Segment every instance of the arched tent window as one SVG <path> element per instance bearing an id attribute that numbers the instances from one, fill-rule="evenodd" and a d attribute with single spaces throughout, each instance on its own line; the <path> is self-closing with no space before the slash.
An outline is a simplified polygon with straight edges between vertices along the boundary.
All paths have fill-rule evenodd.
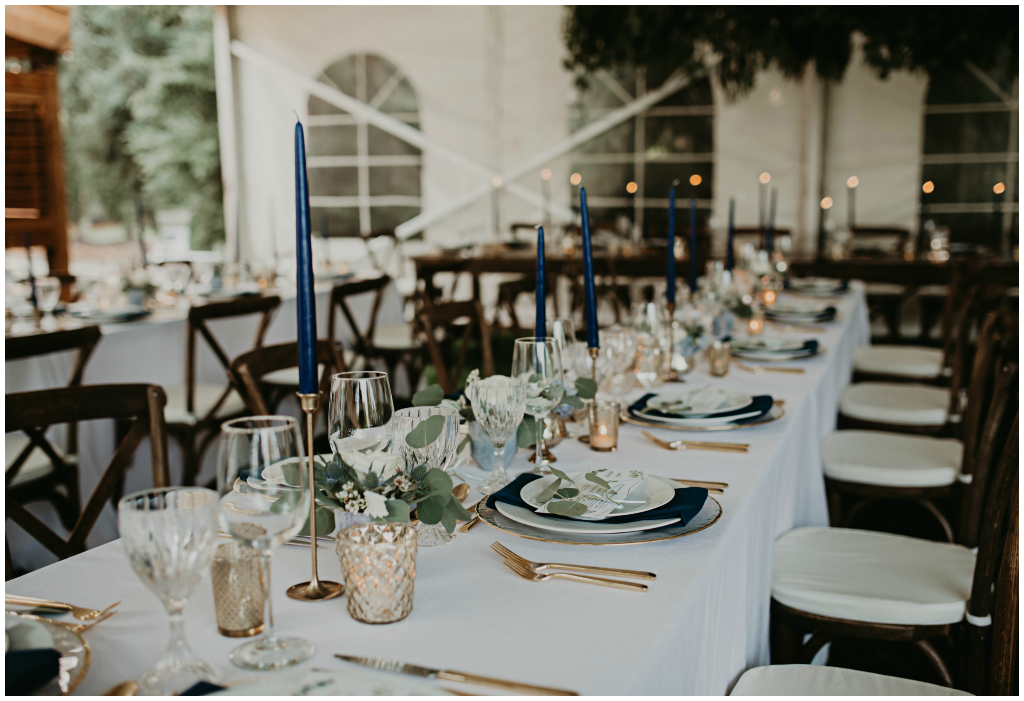
<path id="1" fill-rule="evenodd" d="M 309 118 L 308 169 L 313 226 L 319 230 L 325 214 L 330 236 L 352 236 L 390 229 L 420 213 L 420 178 L 422 159 L 420 150 L 312 95 L 308 103 Z M 418 98 L 407 77 L 389 61 L 374 54 L 354 54 L 332 64 L 323 71 L 319 80 L 391 116 L 419 128 Z"/>
<path id="2" fill-rule="evenodd" d="M 997 252 L 1005 245 L 1016 219 L 1019 198 L 1018 137 L 1018 81 L 1016 64 L 1008 63 L 985 73 L 973 65 L 951 74 L 931 78 L 926 99 L 921 182 L 933 181 L 934 189 L 929 195 L 918 189 L 925 218 L 934 220 L 936 225 L 949 227 L 952 240 L 958 243 L 982 244 Z"/>
<path id="3" fill-rule="evenodd" d="M 596 224 L 617 229 L 624 216 L 648 238 L 664 238 L 667 234 L 668 189 L 674 179 L 681 181 L 677 189 L 678 207 L 683 208 L 691 195 L 698 199 L 698 227 L 704 227 L 710 214 L 712 190 L 714 107 L 710 80 L 701 78 L 666 98 L 653 107 L 585 144 L 572 153 L 573 171 L 580 173 L 586 186 L 591 217 Z M 578 92 L 570 108 L 571 131 L 576 131 L 606 114 L 658 87 L 669 77 L 672 71 L 653 67 L 599 72 L 589 77 L 589 89 Z M 688 182 L 693 174 L 701 175 L 701 183 L 694 188 Z M 684 230 L 689 226 L 686 216 L 676 221 Z M 637 184 L 635 195 L 626 189 L 631 181 Z"/>

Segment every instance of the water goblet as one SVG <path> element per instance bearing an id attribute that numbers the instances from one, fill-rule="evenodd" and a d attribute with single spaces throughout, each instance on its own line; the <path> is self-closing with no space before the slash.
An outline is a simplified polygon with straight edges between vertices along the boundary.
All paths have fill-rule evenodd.
<path id="1" fill-rule="evenodd" d="M 505 447 L 508 441 L 514 438 L 524 415 L 526 400 L 526 386 L 524 382 L 513 378 L 502 376 L 492 376 L 469 384 L 466 389 L 466 394 L 472 405 L 475 418 L 493 444 L 495 457 L 493 470 L 490 477 L 478 487 L 482 495 L 487 495 L 497 491 L 509 483 L 509 479 L 505 469 L 504 457 Z"/>
<path id="2" fill-rule="evenodd" d="M 392 419 L 395 445 L 404 459 L 407 471 L 423 464 L 427 469 L 446 470 L 454 460 L 457 451 L 459 438 L 459 412 L 449 407 L 434 406 L 436 407 L 412 407 L 396 411 Z M 433 416 L 441 416 L 444 420 L 440 434 L 434 441 L 421 449 L 409 445 L 406 439 L 409 433 L 423 421 Z M 446 544 L 455 540 L 455 535 L 446 531 L 442 523 L 426 524 L 421 522 L 417 527 L 418 535 L 418 545 L 423 548 Z"/>
<path id="3" fill-rule="evenodd" d="M 564 380 L 559 349 L 555 339 L 547 337 L 527 337 L 516 339 L 513 353 L 512 376 L 523 382 L 526 387 L 525 412 L 535 418 L 537 428 L 535 466 L 532 472 L 539 474 L 551 474 L 543 455 L 543 420 L 560 403 L 564 390 Z"/>
<path id="4" fill-rule="evenodd" d="M 184 629 L 184 610 L 192 592 L 210 567 L 217 543 L 217 494 L 209 489 L 193 487 L 176 487 L 148 490 L 124 496 L 118 503 L 118 525 L 125 552 L 135 572 L 147 587 L 159 597 L 167 610 L 170 626 L 170 641 L 166 652 L 153 669 L 143 675 L 139 682 L 142 693 L 148 695 L 169 695 L 183 691 L 198 681 L 216 681 L 220 676 L 220 670 L 196 657 L 187 642 Z"/>
<path id="5" fill-rule="evenodd" d="M 274 628 L 271 600 L 270 559 L 273 549 L 294 537 L 304 526 L 308 517 L 310 495 L 307 474 L 303 460 L 304 452 L 296 418 L 281 416 L 257 416 L 232 420 L 222 425 L 217 471 L 218 491 L 221 495 L 218 507 L 221 528 L 236 541 L 260 551 L 263 576 L 265 611 L 263 636 L 232 651 L 228 657 L 234 665 L 248 669 L 265 670 L 284 668 L 298 663 L 313 655 L 313 645 L 304 639 L 278 636 Z"/>
<path id="6" fill-rule="evenodd" d="M 334 374 L 332 378 L 328 422 L 328 434 L 332 450 L 336 455 L 344 449 L 363 449 L 376 445 L 376 450 L 387 451 L 391 446 L 393 438 L 391 422 L 394 411 L 392 394 L 387 374 L 379 371 L 356 371 Z"/>

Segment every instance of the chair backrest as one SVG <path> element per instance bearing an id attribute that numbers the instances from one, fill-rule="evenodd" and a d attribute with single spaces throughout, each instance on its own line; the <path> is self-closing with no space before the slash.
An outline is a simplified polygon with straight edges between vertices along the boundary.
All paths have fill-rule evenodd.
<path id="1" fill-rule="evenodd" d="M 331 341 L 339 340 L 337 336 L 336 315 L 339 310 L 343 315 L 352 335 L 352 348 L 357 354 L 365 357 L 371 354 L 374 335 L 384 293 L 391 280 L 387 274 L 377 277 L 353 280 L 337 284 L 333 287 L 330 298 L 327 339 Z M 348 303 L 348 298 L 372 293 L 369 320 L 364 330 L 360 327 Z"/>
<path id="2" fill-rule="evenodd" d="M 456 391 L 464 369 L 470 342 L 476 329 L 478 334 L 483 358 L 483 365 L 479 370 L 484 378 L 495 373 L 489 330 L 480 303 L 475 300 L 434 304 L 427 301 L 417 314 L 417 320 L 425 339 L 425 344 L 429 358 L 436 368 L 439 383 L 446 394 Z M 458 352 L 454 366 L 447 363 L 438 338 L 438 331 L 443 330 L 449 356 L 455 350 L 450 344 L 456 340 L 459 329 L 463 332 L 458 342 Z M 469 319 L 467 324 L 458 323 L 464 319 Z"/>
<path id="3" fill-rule="evenodd" d="M 102 335 L 100 327 L 96 325 L 89 325 L 78 328 L 67 329 L 46 333 L 10 337 L 5 340 L 5 361 L 18 360 L 77 349 L 78 353 L 68 386 L 77 386 L 81 385 L 85 367 Z M 75 423 L 69 423 L 67 430 L 66 453 L 72 455 L 77 454 L 77 427 Z M 10 469 L 21 466 L 34 448 L 31 444 L 19 455 L 16 463 Z"/>
<path id="4" fill-rule="evenodd" d="M 510 317 L 514 329 L 525 331 L 534 329 L 532 322 L 525 326 L 521 323 L 516 310 L 516 303 L 519 297 L 524 294 L 536 294 L 536 276 L 525 275 L 520 278 L 503 282 L 498 285 L 498 307 L 506 310 Z M 550 275 L 545 275 L 545 292 L 546 298 L 554 303 L 555 316 L 558 316 L 558 305 L 557 295 L 552 293 L 556 288 Z M 495 326 L 498 320 L 495 318 Z"/>
<path id="5" fill-rule="evenodd" d="M 281 303 L 280 297 L 273 295 L 254 297 L 244 297 L 232 300 L 216 301 L 194 306 L 190 309 L 188 317 L 188 333 L 186 363 L 186 409 L 190 414 L 194 412 L 194 400 L 196 380 L 196 335 L 201 335 L 224 368 L 229 380 L 231 376 L 230 369 L 231 361 L 212 333 L 207 325 L 208 321 L 257 314 L 261 316 L 257 330 L 253 347 L 261 347 L 273 313 Z M 230 385 L 218 400 L 210 409 L 207 416 L 214 416 L 230 392 Z"/>
<path id="6" fill-rule="evenodd" d="M 83 552 L 86 548 L 86 541 L 106 502 L 111 499 L 132 462 L 133 457 L 142 439 L 149 436 L 151 446 L 152 476 L 154 487 L 169 486 L 164 407 L 166 399 L 163 389 L 158 386 L 141 384 L 112 384 L 72 387 L 11 394 L 7 394 L 5 426 L 6 432 L 22 431 L 55 462 L 62 461 L 44 437 L 45 427 L 50 425 L 101 419 L 131 420 L 129 429 L 81 512 L 75 525 L 66 538 L 60 536 L 8 495 L 6 502 L 6 516 L 23 528 L 28 534 L 61 559 Z"/>
<path id="7" fill-rule="evenodd" d="M 1005 616 L 1008 608 L 1006 597 L 1016 597 L 1016 585 L 998 580 L 1007 578 L 1006 568 L 1017 569 L 1016 555 L 1017 539 L 1015 519 L 1018 506 L 1019 474 L 1019 412 L 1015 417 L 990 484 L 979 542 L 971 593 L 967 606 L 965 684 L 966 690 L 976 694 L 994 693 L 985 689 L 987 659 L 992 641 L 994 615 Z M 1008 584 L 1015 591 L 1003 592 L 999 584 Z M 997 598 L 1003 596 L 1003 610 L 997 611 Z M 1012 548 L 1010 562 L 1005 556 L 1008 548 Z"/>
<path id="8" fill-rule="evenodd" d="M 1019 695 L 1019 633 L 1018 629 L 1019 621 L 1019 482 L 1012 498 L 1012 507 L 997 584 L 989 670 L 988 686 L 982 693 L 1006 696 Z"/>
<path id="9" fill-rule="evenodd" d="M 964 289 L 964 300 L 959 309 L 955 311 L 955 319 L 952 329 L 952 354 L 945 362 L 951 373 L 949 414 L 951 423 L 960 422 L 964 409 L 964 395 L 968 390 L 972 371 L 984 339 L 982 328 L 988 312 L 996 310 L 1005 296 L 1005 288 L 982 284 L 973 284 Z M 977 346 L 972 346 L 977 341 Z"/>
<path id="10" fill-rule="evenodd" d="M 298 342 L 292 342 L 270 346 L 260 347 L 239 355 L 231 364 L 231 372 L 236 388 L 251 412 L 255 415 L 265 415 L 270 413 L 262 389 L 262 378 L 271 372 L 296 367 L 298 362 Z M 343 355 L 344 348 L 340 342 L 325 340 L 320 340 L 317 344 L 318 363 L 322 364 L 324 368 L 318 387 L 325 397 L 329 396 L 331 375 L 345 370 Z M 321 407 L 326 403 L 321 400 Z"/>
<path id="11" fill-rule="evenodd" d="M 976 447 L 990 409 L 996 374 L 994 370 L 999 361 L 1004 340 L 1005 329 L 999 314 L 990 311 L 985 317 L 978 332 L 978 340 L 971 366 L 967 389 L 966 402 L 959 428 L 959 434 L 964 444 L 964 462 L 962 466 L 962 474 L 971 474 Z"/>

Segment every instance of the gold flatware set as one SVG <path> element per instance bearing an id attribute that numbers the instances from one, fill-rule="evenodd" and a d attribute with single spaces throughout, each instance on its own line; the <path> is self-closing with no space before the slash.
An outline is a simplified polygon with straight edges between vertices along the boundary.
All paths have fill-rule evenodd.
<path id="1" fill-rule="evenodd" d="M 576 572 L 587 572 L 601 574 L 612 574 L 640 579 L 653 579 L 657 576 L 652 573 L 620 569 L 577 565 L 569 565 L 557 563 L 539 563 L 531 562 L 517 555 L 495 541 L 490 547 L 501 556 L 504 563 L 516 574 L 527 581 L 542 582 L 551 579 L 561 579 L 604 586 L 614 588 L 645 592 L 648 587 L 644 584 L 573 573 Z M 561 572 L 543 573 L 539 571 L 550 568 L 572 570 L 572 572 Z"/>
<path id="2" fill-rule="evenodd" d="M 102 610 L 98 610 L 74 605 L 68 603 L 17 595 L 5 594 L 5 604 L 47 609 L 70 612 L 73 617 L 81 621 L 90 621 L 103 617 L 110 612 L 121 602 L 117 602 Z"/>
<path id="3" fill-rule="evenodd" d="M 767 372 L 785 373 L 794 374 L 805 374 L 805 368 L 793 368 L 771 367 L 760 365 L 748 365 L 733 357 L 732 363 L 739 368 L 745 371 L 755 374 L 761 374 Z"/>
<path id="4" fill-rule="evenodd" d="M 679 440 L 670 442 L 659 438 L 647 431 L 643 429 L 642 434 L 656 444 L 668 450 L 704 450 L 726 452 L 738 452 L 745 453 L 749 451 L 749 444 L 722 442 Z"/>

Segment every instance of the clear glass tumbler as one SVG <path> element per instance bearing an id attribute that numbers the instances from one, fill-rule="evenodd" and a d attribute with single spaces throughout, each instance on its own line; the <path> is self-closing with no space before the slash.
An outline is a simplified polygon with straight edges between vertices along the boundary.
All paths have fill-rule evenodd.
<path id="1" fill-rule="evenodd" d="M 466 387 L 466 394 L 472 405 L 475 419 L 491 441 L 494 449 L 494 467 L 490 476 L 479 488 L 482 494 L 486 495 L 497 491 L 509 483 L 509 478 L 505 469 L 504 457 L 505 447 L 509 440 L 513 440 L 525 413 L 526 397 L 526 385 L 522 381 L 504 376 L 495 375 L 472 383 Z"/>
<path id="2" fill-rule="evenodd" d="M 379 371 L 356 371 L 334 374 L 332 378 L 328 422 L 328 433 L 332 449 L 335 453 L 339 453 L 347 443 L 358 449 L 376 445 L 378 450 L 389 450 L 393 439 L 391 421 L 394 412 L 393 399 L 387 374 Z"/>
<path id="3" fill-rule="evenodd" d="M 396 452 L 402 455 L 408 470 L 420 465 L 433 469 L 446 470 L 454 460 L 457 451 L 459 439 L 459 412 L 449 407 L 413 407 L 399 410 L 394 413 L 392 424 Z M 435 440 L 423 448 L 415 448 L 409 445 L 406 439 L 407 435 L 423 421 L 433 416 L 442 416 L 444 420 L 441 432 Z M 427 524 L 420 523 L 417 527 L 420 547 L 429 547 L 446 544 L 455 540 L 456 536 L 447 532 L 441 523 Z"/>

